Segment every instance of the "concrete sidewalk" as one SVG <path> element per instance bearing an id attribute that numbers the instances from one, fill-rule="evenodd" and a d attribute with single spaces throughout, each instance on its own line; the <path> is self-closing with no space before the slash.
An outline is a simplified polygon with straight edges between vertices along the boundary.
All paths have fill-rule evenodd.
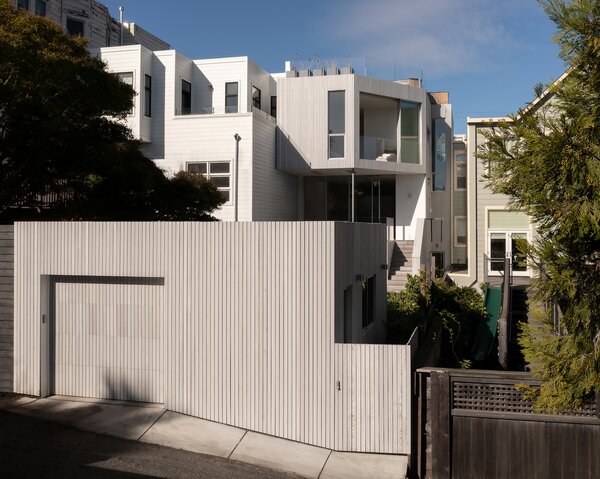
<path id="1" fill-rule="evenodd" d="M 83 430 L 175 448 L 192 452 L 222 457 L 299 475 L 308 478 L 404 478 L 407 470 L 407 457 L 397 455 L 345 453 L 278 438 L 169 411 L 160 405 L 57 396 L 42 399 L 21 397 L 17 398 L 0 399 L 0 408 L 19 414 L 69 425 Z"/>

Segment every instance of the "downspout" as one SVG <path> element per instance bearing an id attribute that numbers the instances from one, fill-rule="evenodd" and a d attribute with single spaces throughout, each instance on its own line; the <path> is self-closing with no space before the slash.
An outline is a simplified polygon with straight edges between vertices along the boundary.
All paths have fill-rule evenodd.
<path id="1" fill-rule="evenodd" d="M 234 134 L 234 138 L 236 142 L 235 155 L 235 178 L 234 183 L 235 189 L 234 193 L 235 197 L 234 210 L 234 221 L 238 223 L 238 205 L 239 203 L 238 198 L 238 194 L 239 188 L 238 190 L 239 168 L 239 143 L 241 139 L 238 133 Z"/>

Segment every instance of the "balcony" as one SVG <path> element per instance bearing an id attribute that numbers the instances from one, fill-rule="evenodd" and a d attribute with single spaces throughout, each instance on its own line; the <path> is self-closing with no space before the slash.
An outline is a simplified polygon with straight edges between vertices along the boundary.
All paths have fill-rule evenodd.
<path id="1" fill-rule="evenodd" d="M 360 136 L 360 159 L 389 162 L 397 162 L 397 142 L 395 138 L 388 138 L 368 136 Z"/>

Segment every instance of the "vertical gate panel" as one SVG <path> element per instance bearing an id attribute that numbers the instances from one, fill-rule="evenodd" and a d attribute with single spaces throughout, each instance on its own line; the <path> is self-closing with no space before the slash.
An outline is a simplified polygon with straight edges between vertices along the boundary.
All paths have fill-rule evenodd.
<path id="1" fill-rule="evenodd" d="M 335 449 L 348 451 L 396 454 L 410 454 L 410 403 L 411 399 L 410 364 L 410 348 L 401 345 L 345 344 L 335 344 L 336 362 L 336 412 L 336 442 Z"/>
<path id="2" fill-rule="evenodd" d="M 124 280 L 114 283 L 104 278 L 89 278 L 68 277 L 53 281 L 53 325 L 50 335 L 50 368 L 54 394 L 163 403 L 162 315 L 162 286 L 157 284 L 123 284 Z"/>

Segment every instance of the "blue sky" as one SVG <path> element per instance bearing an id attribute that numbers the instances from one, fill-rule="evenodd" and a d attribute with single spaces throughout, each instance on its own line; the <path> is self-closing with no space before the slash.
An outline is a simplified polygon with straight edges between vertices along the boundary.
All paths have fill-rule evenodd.
<path id="1" fill-rule="evenodd" d="M 565 69 L 557 54 L 559 49 L 550 41 L 555 29 L 535 0 L 246 0 L 213 1 L 195 0 L 103 0 L 117 19 L 119 5 L 125 6 L 125 20 L 136 23 L 170 43 L 173 47 L 192 59 L 228 56 L 249 56 L 271 73 L 283 71 L 285 60 L 308 61 L 318 58 L 351 61 L 360 72 L 375 76 L 422 76 L 425 88 L 431 91 L 449 91 L 454 110 L 455 133 L 465 133 L 467 117 L 505 116 L 533 99 L 533 86 L 538 82 L 546 83 L 558 77 Z"/>

